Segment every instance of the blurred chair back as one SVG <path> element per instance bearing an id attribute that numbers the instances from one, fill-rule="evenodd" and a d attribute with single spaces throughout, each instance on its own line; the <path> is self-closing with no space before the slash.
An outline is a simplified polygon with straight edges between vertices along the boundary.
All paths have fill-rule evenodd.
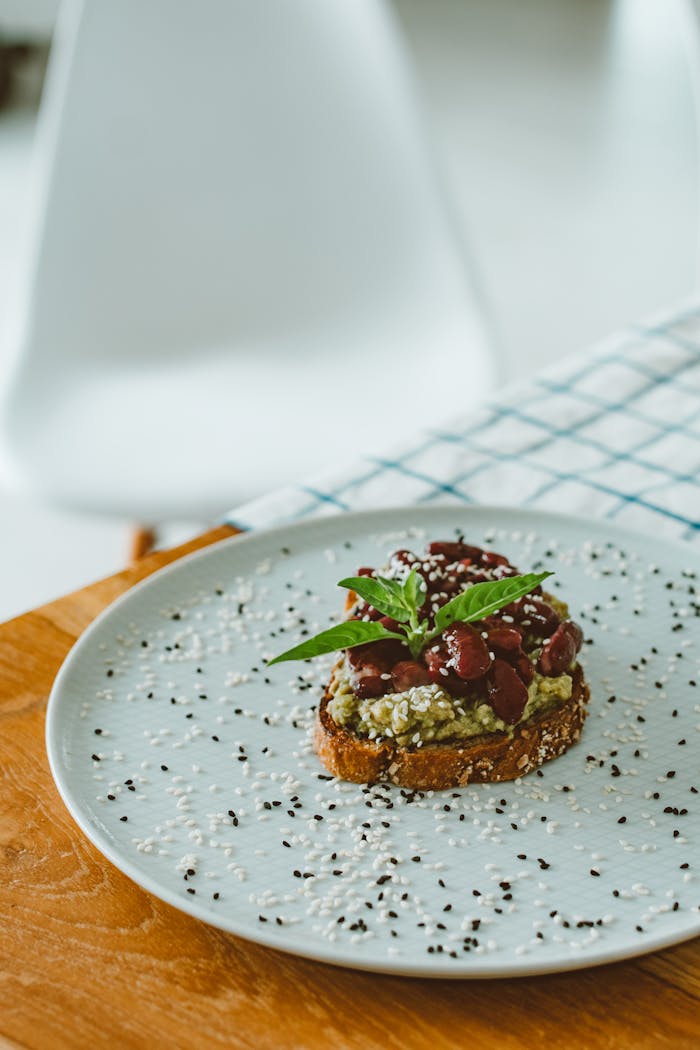
<path id="1" fill-rule="evenodd" d="M 5 434 L 23 482 L 53 500 L 82 507 L 149 516 L 211 511 L 349 455 L 371 449 L 480 398 L 493 377 L 491 356 L 420 121 L 410 73 L 391 13 L 379 0 L 179 0 L 70 1 L 59 24 L 38 138 L 34 258 L 21 315 L 18 364 L 5 406 Z"/>

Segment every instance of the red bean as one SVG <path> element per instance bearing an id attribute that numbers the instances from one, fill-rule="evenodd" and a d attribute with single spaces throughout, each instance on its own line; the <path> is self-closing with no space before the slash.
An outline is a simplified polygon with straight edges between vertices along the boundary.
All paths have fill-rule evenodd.
<path id="1" fill-rule="evenodd" d="M 409 656 L 408 648 L 398 640 L 389 639 L 364 644 L 347 649 L 346 654 L 349 665 L 352 669 L 357 670 L 368 666 L 373 666 L 378 668 L 379 673 L 388 671 L 399 661 L 405 659 Z"/>
<path id="2" fill-rule="evenodd" d="M 526 686 L 529 686 L 534 677 L 535 671 L 532 662 L 523 651 L 516 659 L 512 660 L 512 664 L 521 679 Z"/>
<path id="3" fill-rule="evenodd" d="M 391 560 L 396 560 L 399 564 L 412 565 L 418 561 L 417 557 L 410 551 L 406 549 L 400 549 L 391 554 Z"/>
<path id="4" fill-rule="evenodd" d="M 575 621 L 567 620 L 563 621 L 562 625 L 573 639 L 577 654 L 580 650 L 583 643 L 583 632 L 580 626 Z"/>
<path id="5" fill-rule="evenodd" d="M 541 652 L 538 663 L 538 669 L 544 676 L 555 677 L 562 674 L 570 667 L 576 656 L 576 634 L 569 629 L 567 624 L 563 622 L 545 643 Z"/>
<path id="6" fill-rule="evenodd" d="M 491 574 L 485 571 L 473 571 L 468 574 L 467 580 L 471 583 L 477 583 L 491 581 L 493 578 Z"/>
<path id="7" fill-rule="evenodd" d="M 420 686 L 429 684 L 431 680 L 426 666 L 412 660 L 404 660 L 397 663 L 393 668 L 391 673 L 394 687 L 397 692 L 402 692 L 412 687 Z"/>
<path id="8" fill-rule="evenodd" d="M 500 654 L 521 649 L 522 642 L 522 635 L 516 628 L 503 625 L 503 626 L 488 627 L 488 635 L 487 644 L 495 651 Z"/>
<path id="9" fill-rule="evenodd" d="M 443 668 L 449 674 L 448 662 L 450 658 L 445 645 L 436 642 L 423 653 L 423 658 L 425 662 L 432 680 L 439 683 Z"/>
<path id="10" fill-rule="evenodd" d="M 520 677 L 508 663 L 500 659 L 495 659 L 487 679 L 488 699 L 496 715 L 507 723 L 512 724 L 518 721 L 524 710 L 528 697 L 528 691 Z"/>
<path id="11" fill-rule="evenodd" d="M 529 595 L 512 603 L 502 611 L 512 616 L 516 623 L 521 626 L 526 633 L 539 638 L 546 638 L 553 634 L 561 622 L 559 616 L 554 609 L 545 602 Z"/>
<path id="12" fill-rule="evenodd" d="M 353 691 L 360 699 L 369 699 L 381 696 L 391 691 L 391 683 L 379 676 L 368 674 L 357 678 L 353 677 L 352 685 Z"/>
<path id="13" fill-rule="evenodd" d="M 430 680 L 454 696 L 466 696 L 470 689 L 469 683 L 458 677 L 450 665 L 451 657 L 445 645 L 439 645 L 437 649 L 434 645 L 424 652 L 424 656 Z"/>
<path id="14" fill-rule="evenodd" d="M 379 621 L 379 622 L 386 630 L 394 632 L 400 632 L 400 624 L 394 619 L 388 616 L 382 616 Z"/>
<path id="15" fill-rule="evenodd" d="M 508 559 L 502 555 L 492 551 L 483 551 L 481 557 L 481 565 L 487 568 L 494 568 L 500 566 L 509 566 Z"/>
<path id="16" fill-rule="evenodd" d="M 427 550 L 431 556 L 438 555 L 442 555 L 452 562 L 461 560 L 467 558 L 473 561 L 480 560 L 483 553 L 482 549 L 464 543 L 460 541 L 437 541 L 429 544 Z"/>
<path id="17" fill-rule="evenodd" d="M 469 681 L 482 677 L 488 670 L 491 664 L 491 659 L 488 647 L 481 635 L 475 628 L 468 624 L 460 623 L 454 623 L 442 633 L 451 658 L 448 666 L 454 669 L 459 677 L 464 680 Z"/>

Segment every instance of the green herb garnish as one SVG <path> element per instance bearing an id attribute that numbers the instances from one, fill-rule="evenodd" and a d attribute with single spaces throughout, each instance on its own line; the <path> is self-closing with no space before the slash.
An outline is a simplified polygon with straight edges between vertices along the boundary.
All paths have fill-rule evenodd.
<path id="1" fill-rule="evenodd" d="M 468 623 L 480 620 L 533 591 L 551 572 L 533 573 L 473 584 L 440 608 L 435 616 L 435 627 L 431 631 L 428 619 L 420 619 L 420 610 L 426 595 L 425 582 L 414 568 L 403 583 L 384 577 L 352 576 L 340 581 L 338 585 L 353 591 L 379 611 L 397 622 L 397 630 L 390 631 L 376 621 L 348 620 L 322 632 L 268 661 L 268 666 L 288 660 L 307 659 L 330 652 L 384 639 L 398 639 L 407 645 L 412 656 L 415 660 L 427 645 L 447 627 L 456 622 Z"/>

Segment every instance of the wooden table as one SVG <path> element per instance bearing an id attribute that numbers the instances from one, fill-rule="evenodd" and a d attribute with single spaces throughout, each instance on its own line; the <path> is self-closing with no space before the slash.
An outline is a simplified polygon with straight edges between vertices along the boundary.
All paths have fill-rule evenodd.
<path id="1" fill-rule="evenodd" d="M 233 532 L 221 527 L 178 549 L 150 555 L 130 569 L 0 626 L 0 1048 L 189 1048 L 374 1048 L 524 1048 L 700 1047 L 700 939 L 638 960 L 569 974 L 506 981 L 431 981 L 364 974 L 302 960 L 245 942 L 194 920 L 147 894 L 109 864 L 81 834 L 63 806 L 50 777 L 44 746 L 45 705 L 55 674 L 75 639 L 105 605 L 161 565 Z"/>

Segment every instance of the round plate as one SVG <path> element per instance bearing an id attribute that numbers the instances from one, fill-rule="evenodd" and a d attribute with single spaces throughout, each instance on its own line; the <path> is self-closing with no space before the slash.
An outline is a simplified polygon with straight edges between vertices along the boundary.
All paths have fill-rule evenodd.
<path id="1" fill-rule="evenodd" d="M 457 977 L 514 976 L 569 969 L 631 957 L 700 933 L 697 735 L 700 721 L 696 586 L 697 552 L 598 523 L 548 514 L 493 508 L 430 507 L 336 516 L 221 542 L 157 573 L 109 607 L 79 639 L 56 680 L 49 704 L 46 739 L 52 772 L 66 804 L 83 831 L 109 860 L 145 889 L 185 912 L 250 940 L 327 962 L 396 974 Z M 335 583 L 365 564 L 380 566 L 399 545 L 419 550 L 432 539 L 452 537 L 460 530 L 472 542 L 506 553 L 523 572 L 547 567 L 586 635 L 582 659 L 591 689 L 590 713 L 580 742 L 561 757 L 518 781 L 417 795 L 384 785 L 370 788 L 331 779 L 310 746 L 313 715 L 333 658 L 265 667 L 269 658 L 340 617 L 344 594 Z"/>

